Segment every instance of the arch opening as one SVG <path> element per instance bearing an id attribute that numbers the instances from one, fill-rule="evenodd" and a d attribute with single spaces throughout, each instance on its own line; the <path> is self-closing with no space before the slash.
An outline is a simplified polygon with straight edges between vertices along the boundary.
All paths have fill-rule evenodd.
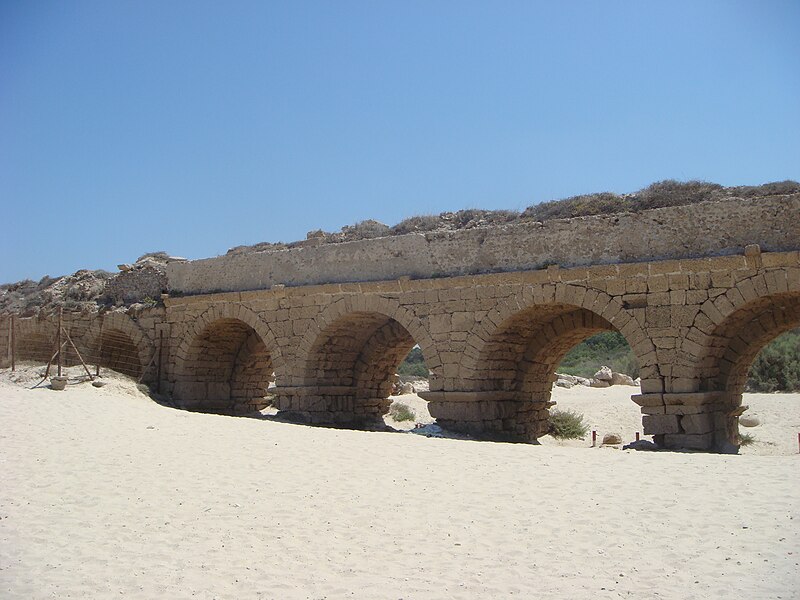
<path id="1" fill-rule="evenodd" d="M 303 388 L 281 399 L 280 409 L 299 413 L 312 423 L 346 423 L 359 426 L 380 421 L 389 410 L 396 370 L 417 343 L 405 327 L 393 318 L 379 312 L 357 311 L 341 316 L 322 329 L 310 349 L 302 367 Z"/>
<path id="2" fill-rule="evenodd" d="M 795 414 L 800 402 L 800 327 L 781 334 L 766 345 L 756 357 L 751 367 L 742 400 L 743 413 L 738 418 L 738 445 L 748 453 L 794 455 L 797 451 L 797 432 L 794 421 L 786 416 Z"/>
<path id="3" fill-rule="evenodd" d="M 582 341 L 600 333 L 618 331 L 609 321 L 588 309 L 571 305 L 554 303 L 527 307 L 514 313 L 497 327 L 480 349 L 474 368 L 467 376 L 475 400 L 468 409 L 457 407 L 455 402 L 449 407 L 432 407 L 441 425 L 488 437 L 526 441 L 535 441 L 548 432 L 548 421 L 552 390 L 558 368 L 569 351 Z M 453 414 L 456 418 L 444 418 L 447 413 Z"/>
<path id="4" fill-rule="evenodd" d="M 741 444 L 739 418 L 748 407 L 742 404 L 751 368 L 757 357 L 768 344 L 783 334 L 800 327 L 800 292 L 789 292 L 760 298 L 741 307 L 732 313 L 718 325 L 709 337 L 706 357 L 701 367 L 702 378 L 701 383 L 703 390 L 714 395 L 715 403 L 708 407 L 709 415 L 713 418 L 714 430 L 714 445 L 720 452 L 736 452 Z"/>
<path id="5" fill-rule="evenodd" d="M 741 442 L 738 418 L 749 408 L 741 404 L 752 364 L 763 348 L 778 336 L 800 326 L 800 292 L 785 292 L 759 298 L 743 305 L 731 313 L 715 327 L 706 340 L 705 356 L 699 368 L 701 390 L 709 398 L 702 408 L 703 430 L 709 439 L 707 444 L 724 453 L 737 453 Z M 681 420 L 681 427 L 686 431 L 685 416 Z"/>
<path id="6" fill-rule="evenodd" d="M 183 370 L 178 375 L 173 394 L 183 408 L 204 412 L 211 412 L 227 414 L 245 414 L 259 411 L 270 405 L 269 387 L 274 378 L 272 359 L 268 349 L 259 335 L 252 327 L 237 319 L 225 318 L 211 322 L 197 334 L 190 344 L 187 356 L 183 362 Z"/>
<path id="7" fill-rule="evenodd" d="M 616 331 L 611 323 L 602 317 L 584 308 L 558 304 L 527 308 L 515 314 L 499 327 L 497 331 L 485 345 L 477 363 L 484 375 L 478 378 L 479 389 L 516 391 L 532 399 L 548 399 L 557 368 L 571 349 L 584 340 L 598 333 Z"/>
<path id="8" fill-rule="evenodd" d="M 702 384 L 704 390 L 724 392 L 731 400 L 740 402 L 742 394 L 745 390 L 751 366 L 764 347 L 781 334 L 800 327 L 800 293 L 795 292 L 765 297 L 746 305 L 733 313 L 718 326 L 711 337 L 707 357 L 703 365 L 704 373 Z"/>
<path id="9" fill-rule="evenodd" d="M 783 392 L 800 392 L 800 327 L 781 334 L 766 345 L 759 353 L 750 368 L 744 392 L 762 393 Z"/>
<path id="10" fill-rule="evenodd" d="M 558 373 L 579 377 L 590 378 L 603 366 L 607 366 L 614 372 L 627 375 L 634 379 L 639 378 L 639 366 L 632 350 L 626 339 L 619 332 L 611 330 L 595 334 L 580 342 L 567 352 L 557 369 Z"/>

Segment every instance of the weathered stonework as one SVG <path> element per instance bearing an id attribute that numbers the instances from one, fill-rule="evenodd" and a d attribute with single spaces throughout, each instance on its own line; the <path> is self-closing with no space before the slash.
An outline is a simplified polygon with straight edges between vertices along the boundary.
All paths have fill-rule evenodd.
<path id="1" fill-rule="evenodd" d="M 336 257 L 343 259 L 341 279 L 367 279 L 390 242 L 377 240 L 338 245 L 320 265 L 320 248 L 304 249 L 290 260 L 298 272 L 290 282 L 281 278 L 290 264 L 280 252 L 241 257 L 215 259 L 171 266 L 171 290 L 185 294 L 206 277 L 205 286 L 252 286 L 260 289 L 168 297 L 163 310 L 142 313 L 136 321 L 116 323 L 113 329 L 128 336 L 137 351 L 142 371 L 156 372 L 147 356 L 160 356 L 160 387 L 187 409 L 242 413 L 262 408 L 269 393 L 278 409 L 311 423 L 360 423 L 376 419 L 387 411 L 391 377 L 405 354 L 418 343 L 431 374 L 428 408 L 442 426 L 488 437 L 531 441 L 545 433 L 555 368 L 570 348 L 593 333 L 614 329 L 626 337 L 640 365 L 641 392 L 632 398 L 642 408 L 644 430 L 664 447 L 728 451 L 738 448 L 738 418 L 747 371 L 758 352 L 772 338 L 800 324 L 800 197 L 790 197 L 781 203 L 759 200 L 762 216 L 753 213 L 755 204 L 717 203 L 710 207 L 662 209 L 620 219 L 637 219 L 655 233 L 657 224 L 672 233 L 643 242 L 640 231 L 628 231 L 629 241 L 594 238 L 579 245 L 598 249 L 582 258 L 576 249 L 550 249 L 547 257 L 570 252 L 583 266 L 522 269 L 519 264 L 541 264 L 541 256 L 525 254 L 541 241 L 524 244 L 498 269 L 504 272 L 412 278 L 420 271 L 402 272 L 404 254 L 384 268 L 399 277 L 373 281 L 307 283 L 328 276 Z M 448 251 L 452 266 L 458 262 L 458 242 L 480 234 L 496 254 L 519 237 L 534 233 L 499 231 L 502 242 L 492 239 L 493 232 L 459 232 L 438 245 L 426 242 L 436 261 Z M 493 270 L 481 257 L 496 255 L 467 253 L 462 271 Z M 572 232 L 566 223 L 557 226 L 568 240 L 587 234 L 587 220 L 579 220 Z M 99 329 L 89 322 L 84 326 L 87 347 L 99 339 Z M 375 247 L 363 273 L 348 270 Z M 0 344 L 8 341 L 8 321 L 0 324 Z M 217 268 L 233 270 L 219 281 L 212 279 Z M 608 217 L 593 221 L 600 228 L 609 228 Z M 684 225 L 664 220 L 665 215 L 687 220 Z M 704 240 L 682 237 L 703 230 Z M 418 244 L 400 237 L 390 244 Z M 726 205 L 732 214 L 720 214 L 717 204 Z M 253 267 L 250 276 L 236 270 Z M 664 254 L 685 257 L 661 260 Z"/>
<path id="2" fill-rule="evenodd" d="M 187 294 L 265 289 L 279 284 L 289 286 L 392 280 L 405 276 L 418 279 L 475 274 L 537 270 L 553 264 L 568 267 L 639 262 L 739 254 L 747 244 L 759 244 L 762 251 L 777 252 L 797 249 L 798 225 L 788 214 L 800 215 L 800 194 L 752 199 L 734 199 L 628 213 L 539 222 L 525 222 L 487 228 L 405 235 L 335 244 L 234 255 L 166 265 L 170 288 Z"/>
<path id="3" fill-rule="evenodd" d="M 106 283 L 104 293 L 113 303 L 131 303 L 142 302 L 148 299 L 157 300 L 162 293 L 168 289 L 168 282 L 164 267 L 159 265 L 138 264 L 126 271 L 120 273 Z"/>

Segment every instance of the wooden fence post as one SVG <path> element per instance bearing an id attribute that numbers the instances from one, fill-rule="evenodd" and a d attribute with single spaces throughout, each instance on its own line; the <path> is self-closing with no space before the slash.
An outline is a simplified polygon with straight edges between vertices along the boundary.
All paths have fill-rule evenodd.
<path id="1" fill-rule="evenodd" d="M 62 339 L 63 317 L 63 307 L 59 307 L 58 318 L 57 345 L 57 373 L 60 378 L 62 375 Z"/>

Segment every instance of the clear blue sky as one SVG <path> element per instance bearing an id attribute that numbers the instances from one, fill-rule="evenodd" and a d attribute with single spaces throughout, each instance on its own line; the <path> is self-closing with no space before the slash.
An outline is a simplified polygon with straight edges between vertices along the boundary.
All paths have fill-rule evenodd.
<path id="1" fill-rule="evenodd" d="M 80 268 L 109 268 L 155 249 L 195 259 L 217 255 L 238 244 L 303 239 L 312 228 L 332 231 L 368 217 L 392 224 L 408 216 L 474 207 L 522 209 L 540 201 L 595 191 L 629 192 L 664 178 L 709 180 L 732 186 L 800 177 L 800 1 L 524 2 L 350 2 L 0 1 L 0 282 L 70 273 Z"/>

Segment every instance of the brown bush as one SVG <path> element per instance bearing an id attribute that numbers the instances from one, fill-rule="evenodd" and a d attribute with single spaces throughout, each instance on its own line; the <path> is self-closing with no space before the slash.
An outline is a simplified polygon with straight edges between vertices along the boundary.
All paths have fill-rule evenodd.
<path id="1" fill-rule="evenodd" d="M 757 186 L 741 186 L 728 188 L 732 195 L 745 198 L 792 194 L 796 193 L 800 193 L 800 183 L 790 180 L 778 182 L 772 182 Z"/>
<path id="2" fill-rule="evenodd" d="M 407 233 L 432 231 L 436 229 L 440 226 L 440 217 L 436 215 L 419 215 L 405 219 L 391 228 L 392 235 L 402 235 Z"/>
<path id="3" fill-rule="evenodd" d="M 593 215 L 625 212 L 631 210 L 631 203 L 627 198 L 610 192 L 581 195 L 561 200 L 548 201 L 528 207 L 521 215 L 522 220 L 543 221 L 557 219 L 562 219 Z"/>
<path id="4" fill-rule="evenodd" d="M 701 181 L 680 182 L 675 180 L 665 180 L 654 183 L 632 195 L 634 210 L 643 210 L 655 208 L 693 204 L 704 201 L 719 199 L 726 196 L 724 187 L 718 184 Z"/>

